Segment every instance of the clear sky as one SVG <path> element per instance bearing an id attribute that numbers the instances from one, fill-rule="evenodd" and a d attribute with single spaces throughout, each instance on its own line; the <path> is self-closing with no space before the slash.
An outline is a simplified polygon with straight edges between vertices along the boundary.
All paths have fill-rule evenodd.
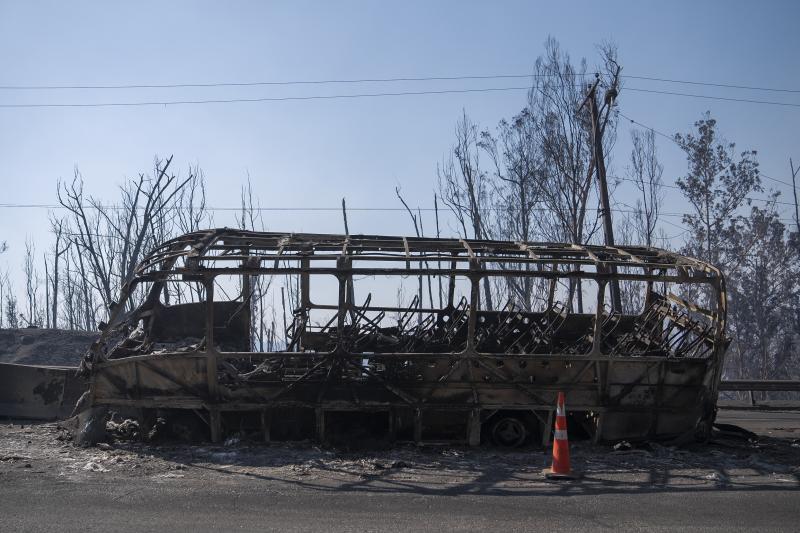
<path id="1" fill-rule="evenodd" d="M 596 63 L 596 44 L 611 39 L 619 46 L 623 74 L 799 90 L 800 3 L 794 1 L 542 2 L 386 2 L 49 2 L 0 0 L 0 85 L 101 85 L 314 80 L 510 74 L 528 74 L 548 35 L 553 35 L 572 56 Z M 248 173 L 262 206 L 337 206 L 344 195 L 350 207 L 399 206 L 393 188 L 400 184 L 411 205 L 431 206 L 436 166 L 452 143 L 454 123 L 463 109 L 485 128 L 523 108 L 525 91 L 371 98 L 141 107 L 51 108 L 0 108 L 0 204 L 56 203 L 56 180 L 70 178 L 76 165 L 85 178 L 88 193 L 116 202 L 115 187 L 126 178 L 151 168 L 154 155 L 173 156 L 178 171 L 199 163 L 207 176 L 210 206 L 234 206 Z M 743 149 L 757 149 L 763 172 L 786 181 L 790 155 L 800 161 L 800 107 L 781 107 L 622 91 L 619 102 L 622 113 L 664 132 L 687 131 L 704 110 L 711 110 L 723 134 Z M 274 97 L 521 86 L 525 79 L 172 89 L 0 91 L 0 103 L 117 102 Z M 0 257 L 0 269 L 20 270 L 25 236 L 35 239 L 40 251 L 49 245 L 46 209 L 0 208 L 0 238 L 12 247 Z M 340 213 L 266 212 L 264 221 L 271 231 L 342 231 Z M 627 87 L 799 103 L 800 93 L 744 91 L 714 87 L 678 85 L 627 79 Z M 407 216 L 400 212 L 350 212 L 351 233 L 412 233 Z M 682 153 L 665 139 L 658 139 L 668 185 L 686 171 Z M 628 125 L 622 121 L 610 171 L 621 175 L 628 155 Z M 686 211 L 679 196 L 670 192 L 665 210 Z M 216 225 L 233 225 L 232 214 L 216 213 Z M 623 183 L 615 194 L 625 198 L 631 185 Z M 668 234 L 681 233 L 673 226 L 664 226 Z"/>

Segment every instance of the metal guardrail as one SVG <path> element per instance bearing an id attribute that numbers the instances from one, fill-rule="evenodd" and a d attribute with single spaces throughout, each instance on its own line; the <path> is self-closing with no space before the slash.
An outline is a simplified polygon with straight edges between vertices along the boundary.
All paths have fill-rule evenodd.
<path id="1" fill-rule="evenodd" d="M 757 404 L 754 392 L 800 392 L 800 380 L 724 380 L 720 382 L 719 389 L 720 392 L 748 392 L 751 407 L 756 407 Z"/>
<path id="2" fill-rule="evenodd" d="M 722 380 L 718 389 L 722 391 L 800 391 L 800 380 Z"/>
<path id="3" fill-rule="evenodd" d="M 17 364 L 9 363 L 0 363 L 0 417 L 52 420 L 66 418 L 71 414 L 78 399 L 88 387 L 87 380 L 77 375 L 77 368 Z"/>

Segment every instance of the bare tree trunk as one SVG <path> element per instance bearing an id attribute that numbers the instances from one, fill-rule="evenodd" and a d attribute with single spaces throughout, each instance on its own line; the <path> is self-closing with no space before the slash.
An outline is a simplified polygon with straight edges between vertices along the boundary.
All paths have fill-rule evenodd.
<path id="1" fill-rule="evenodd" d="M 796 230 L 798 234 L 798 239 L 800 239 L 800 206 L 798 203 L 798 196 L 796 180 L 797 175 L 800 170 L 799 166 L 796 170 L 790 157 L 790 168 L 792 177 L 793 193 L 795 212 L 795 222 Z"/>
<path id="2" fill-rule="evenodd" d="M 414 214 L 400 193 L 400 188 L 396 186 L 395 191 L 397 196 L 410 216 L 417 237 L 421 237 L 420 222 L 421 222 L 419 212 L 418 214 Z M 423 279 L 423 275 L 418 275 L 418 298 L 420 307 L 424 306 Z M 417 318 L 419 324 L 422 319 L 422 314 L 417 312 Z M 421 260 L 419 264 L 420 269 L 424 266 Z"/>
<path id="3" fill-rule="evenodd" d="M 35 326 L 40 324 L 38 309 L 38 292 L 39 280 L 38 275 L 35 269 L 35 247 L 31 239 L 26 239 L 25 248 L 24 270 L 25 282 L 26 308 L 26 313 L 25 320 L 28 326 Z"/>
<path id="4" fill-rule="evenodd" d="M 45 270 L 45 300 L 46 304 L 45 307 L 45 326 L 48 330 L 51 327 L 50 322 L 50 284 L 49 269 L 47 257 L 45 252 L 42 257 L 43 257 L 43 261 Z"/>
<path id="5" fill-rule="evenodd" d="M 439 217 L 438 200 L 436 192 L 434 195 L 434 209 L 435 215 L 436 235 L 437 239 L 441 238 L 440 230 Z M 443 288 L 441 275 L 437 275 L 438 287 L 438 295 L 439 309 L 443 309 L 444 305 Z M 437 268 L 441 271 L 441 261 L 437 261 Z"/>
<path id="6" fill-rule="evenodd" d="M 0 329 L 4 328 L 4 310 L 3 308 L 5 300 L 4 297 L 8 278 L 7 273 L 0 273 Z"/>
<path id="7" fill-rule="evenodd" d="M 52 327 L 58 328 L 58 316 L 60 281 L 60 257 L 69 251 L 69 240 L 62 249 L 62 244 L 64 229 L 64 219 L 51 219 L 51 229 L 55 235 L 55 243 L 53 253 L 52 296 L 50 311 Z"/>
<path id="8" fill-rule="evenodd" d="M 81 293 L 83 308 L 82 329 L 89 331 L 94 330 L 93 321 L 93 311 L 90 297 L 91 293 L 89 281 L 83 259 L 83 256 L 80 252 L 76 253 L 78 260 L 81 285 Z"/>

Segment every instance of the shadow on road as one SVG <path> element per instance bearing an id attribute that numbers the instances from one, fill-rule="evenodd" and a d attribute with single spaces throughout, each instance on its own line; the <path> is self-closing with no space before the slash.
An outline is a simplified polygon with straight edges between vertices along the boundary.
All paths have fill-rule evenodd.
<path id="1" fill-rule="evenodd" d="M 609 447 L 573 446 L 573 467 L 584 474 L 580 480 L 555 482 L 544 479 L 542 470 L 548 463 L 548 453 L 541 449 L 533 449 L 522 452 L 507 452 L 489 449 L 432 449 L 403 447 L 387 451 L 343 454 L 314 447 L 299 449 L 294 447 L 259 445 L 234 447 L 193 447 L 188 455 L 179 447 L 156 448 L 150 452 L 212 476 L 234 476 L 248 479 L 283 483 L 325 492 L 399 493 L 425 495 L 544 495 L 577 496 L 599 494 L 651 493 L 694 493 L 714 491 L 772 491 L 800 489 L 800 449 L 787 439 L 763 439 L 757 443 L 723 440 L 687 449 L 667 448 L 653 443 L 645 449 L 614 450 Z"/>

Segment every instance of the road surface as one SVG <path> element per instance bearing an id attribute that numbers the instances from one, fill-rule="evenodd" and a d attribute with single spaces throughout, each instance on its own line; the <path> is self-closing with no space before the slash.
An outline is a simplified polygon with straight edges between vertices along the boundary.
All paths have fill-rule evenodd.
<path id="1" fill-rule="evenodd" d="M 104 449 L 77 449 L 59 440 L 59 430 L 53 425 L 28 426 L 0 425 L 0 531 L 426 531 L 639 530 L 798 531 L 800 514 L 800 413 L 724 411 L 719 421 L 737 423 L 762 435 L 758 443 L 730 440 L 691 450 L 654 446 L 644 450 L 599 449 L 573 443 L 573 463 L 584 471 L 583 480 L 565 483 L 547 482 L 540 473 L 548 452 L 539 450 L 511 453 L 460 448 L 426 450 L 404 449 L 346 455 L 313 447 L 249 447 L 236 442 L 223 446 L 138 446 L 118 444 Z"/>

